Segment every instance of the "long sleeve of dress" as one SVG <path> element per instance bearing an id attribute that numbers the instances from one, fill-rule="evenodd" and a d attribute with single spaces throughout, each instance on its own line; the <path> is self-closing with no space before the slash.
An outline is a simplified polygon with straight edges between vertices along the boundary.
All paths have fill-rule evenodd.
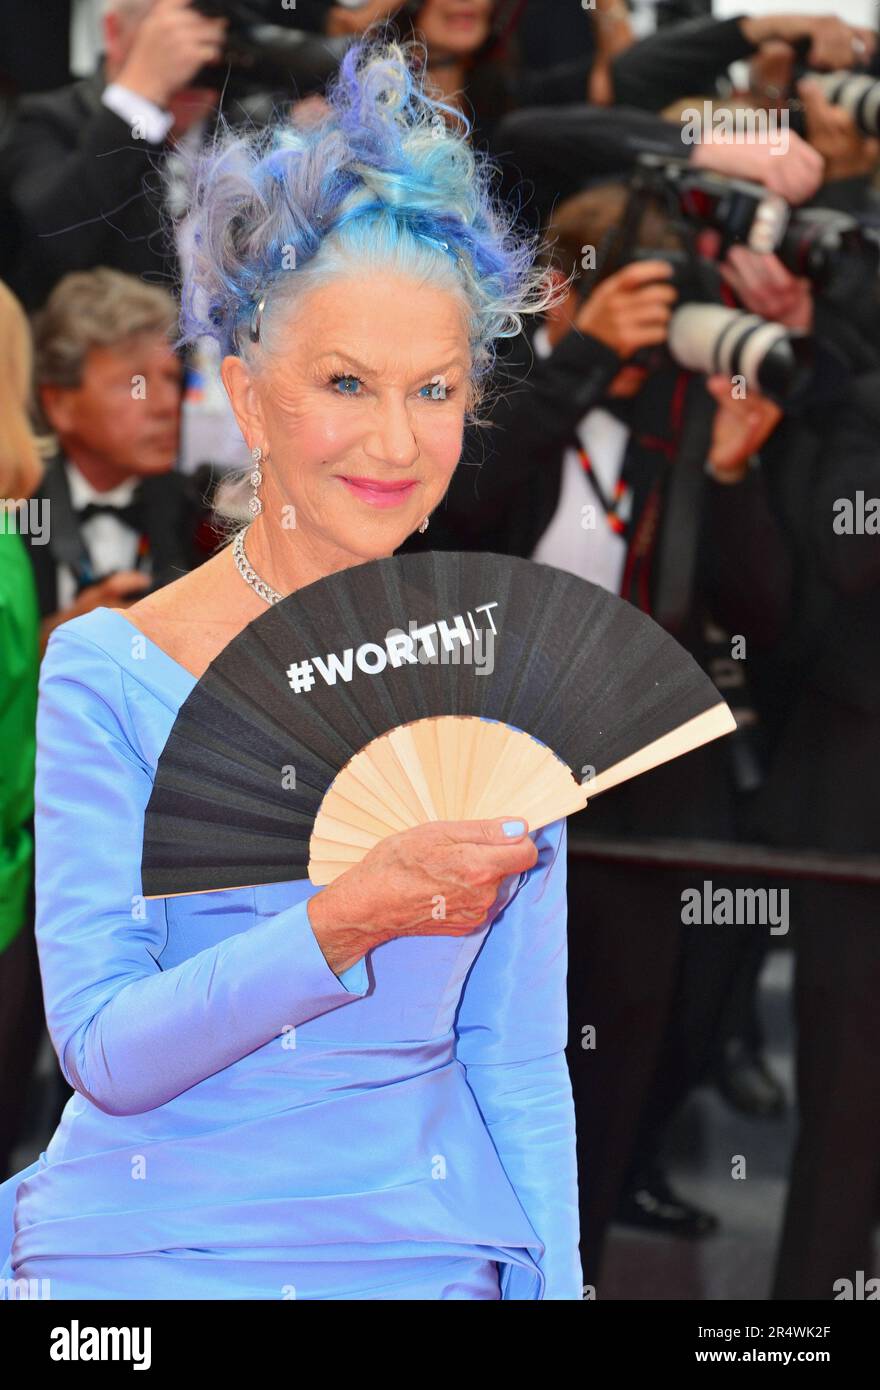
<path id="1" fill-rule="evenodd" d="M 562 818 L 536 834 L 539 858 L 509 905 L 494 922 L 467 978 L 456 1020 L 457 1053 L 504 1168 L 528 1218 L 545 1249 L 538 1263 L 545 1280 L 543 1298 L 571 1300 L 584 1297 L 579 1252 L 579 1218 L 574 1103 L 565 1053 L 567 1030 L 567 914 L 566 871 L 567 821 Z"/>
<path id="2" fill-rule="evenodd" d="M 138 1114 L 161 1105 L 280 1035 L 284 1031 L 361 996 L 368 986 L 363 961 L 346 973 L 350 988 L 330 968 L 311 929 L 306 900 L 257 923 L 254 912 L 242 912 L 242 930 L 165 970 L 159 963 L 167 932 L 164 900 L 143 900 L 140 868 L 144 817 L 154 772 L 142 755 L 126 703 L 125 672 L 100 647 L 63 625 L 51 636 L 41 670 L 37 716 L 36 829 L 37 906 L 36 928 L 48 1029 L 68 1083 L 102 1110 L 115 1115 Z"/>

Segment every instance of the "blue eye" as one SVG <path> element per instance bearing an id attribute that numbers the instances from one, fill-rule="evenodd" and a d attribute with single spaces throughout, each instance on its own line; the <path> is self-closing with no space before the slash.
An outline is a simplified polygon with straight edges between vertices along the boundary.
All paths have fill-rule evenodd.
<path id="1" fill-rule="evenodd" d="M 455 388 L 448 385 L 443 385 L 436 381 L 432 381 L 421 388 L 421 392 L 427 392 L 427 395 L 422 398 L 429 399 L 443 400 L 452 396 Z"/>
<path id="2" fill-rule="evenodd" d="M 349 389 L 348 385 L 342 384 L 353 384 L 357 388 L 363 385 L 363 380 L 354 374 L 334 374 L 329 380 L 329 384 L 342 387 L 337 393 L 354 397 L 360 394 L 358 389 Z M 433 381 L 420 388 L 419 396 L 423 399 L 434 399 L 443 400 L 453 395 L 454 388 L 448 385 L 439 390 L 437 382 Z"/>
<path id="3" fill-rule="evenodd" d="M 345 382 L 352 382 L 357 384 L 358 386 L 363 384 L 362 380 L 358 377 L 352 374 L 339 374 L 331 377 L 331 383 L 335 385 Z M 347 390 L 339 391 L 339 394 L 346 394 L 352 396 L 358 394 L 357 391 Z"/>

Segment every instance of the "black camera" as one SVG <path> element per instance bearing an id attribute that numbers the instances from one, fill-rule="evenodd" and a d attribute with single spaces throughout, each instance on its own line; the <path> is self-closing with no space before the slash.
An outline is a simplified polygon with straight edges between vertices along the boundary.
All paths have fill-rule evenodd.
<path id="1" fill-rule="evenodd" d="M 202 68 L 191 85 L 218 88 L 232 95 L 246 95 L 256 91 L 278 90 L 289 96 L 292 84 L 300 98 L 320 91 L 337 68 L 344 53 L 354 40 L 350 38 L 328 38 L 321 30 L 311 31 L 301 26 L 303 17 L 293 8 L 282 12 L 290 23 L 278 24 L 279 7 L 275 0 L 192 0 L 193 8 L 209 18 L 225 18 L 228 22 L 224 54 L 219 63 Z M 334 0 L 310 0 L 310 7 L 319 19 Z"/>
<path id="2" fill-rule="evenodd" d="M 814 340 L 725 303 L 719 260 L 731 244 L 744 244 L 759 252 L 776 251 L 788 235 L 792 219 L 787 203 L 760 185 L 691 169 L 686 162 L 643 154 L 637 165 L 622 218 L 600 249 L 599 279 L 604 279 L 634 260 L 659 259 L 671 264 L 678 301 L 670 321 L 666 349 L 681 366 L 699 373 L 741 376 L 747 385 L 783 405 L 804 389 L 813 371 Z M 714 255 L 702 254 L 699 234 L 710 230 L 717 235 Z M 648 348 L 633 359 L 653 366 L 659 354 Z"/>
<path id="3" fill-rule="evenodd" d="M 774 253 L 792 273 L 809 279 L 816 290 L 835 302 L 844 304 L 858 296 L 875 280 L 880 269 L 880 245 L 876 229 L 848 214 L 825 208 L 807 208 L 794 210 Z"/>

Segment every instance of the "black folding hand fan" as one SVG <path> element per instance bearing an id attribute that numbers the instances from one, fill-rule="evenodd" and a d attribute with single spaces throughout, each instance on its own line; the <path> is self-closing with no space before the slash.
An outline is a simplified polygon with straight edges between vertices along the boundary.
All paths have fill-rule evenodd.
<path id="1" fill-rule="evenodd" d="M 431 820 L 522 815 L 532 831 L 586 806 L 587 798 L 734 729 L 736 722 L 712 682 L 684 649 L 650 618 L 608 591 L 548 565 L 492 553 L 427 552 L 386 558 L 340 571 L 292 593 L 248 624 L 214 659 L 181 706 L 161 756 L 146 813 L 142 862 L 143 893 L 149 898 L 308 878 L 316 885 L 330 883 L 386 835 Z"/>

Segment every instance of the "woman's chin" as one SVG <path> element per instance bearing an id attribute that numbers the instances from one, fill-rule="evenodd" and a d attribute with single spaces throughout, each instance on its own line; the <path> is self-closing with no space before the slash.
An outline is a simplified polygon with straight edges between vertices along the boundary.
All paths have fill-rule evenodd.
<path id="1" fill-rule="evenodd" d="M 355 530 L 348 526 L 338 533 L 338 542 L 341 548 L 357 556 L 362 562 L 391 556 L 418 527 L 422 518 L 405 521 L 399 517 L 393 519 L 388 517 L 373 524 L 365 524 Z"/>

